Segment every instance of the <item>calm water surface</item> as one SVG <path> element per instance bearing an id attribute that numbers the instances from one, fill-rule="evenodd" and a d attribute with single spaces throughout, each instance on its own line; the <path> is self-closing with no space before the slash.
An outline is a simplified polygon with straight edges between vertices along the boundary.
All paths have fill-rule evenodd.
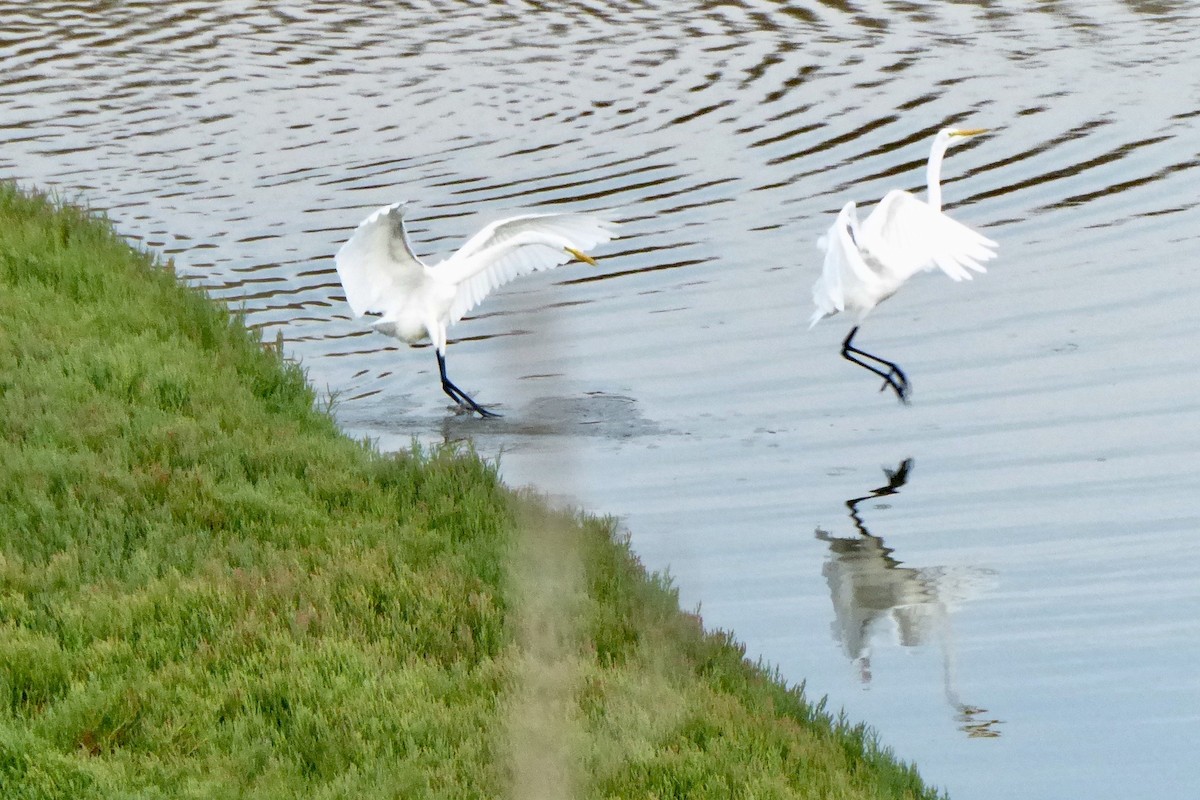
<path id="1" fill-rule="evenodd" d="M 1200 790 L 1194 735 L 1200 720 L 1200 331 L 1194 307 L 1200 295 L 1200 50 L 1194 45 L 1200 10 L 1189 2 L 799 2 L 397 3 L 361 8 L 334 2 L 61 2 L 0 0 L 0 173 L 106 210 L 126 236 L 175 259 L 180 270 L 286 343 L 319 388 L 337 394 L 344 428 L 388 447 L 466 438 L 499 461 L 506 479 L 622 519 L 646 565 L 673 574 L 685 603 L 816 695 L 875 726 L 882 739 L 955 798 L 1190 797 Z M 623 238 L 599 251 L 599 270 L 576 265 L 509 286 L 451 332 L 450 375 L 503 420 L 457 417 L 439 390 L 432 351 L 400 347 L 349 316 L 330 256 L 374 206 L 408 198 L 417 249 L 441 257 L 484 222 L 515 210 L 617 208 Z M 869 204 L 891 187 L 920 188 L 930 136 L 949 122 L 996 131 L 953 150 L 945 167 L 948 210 L 1002 243 L 989 274 L 968 284 L 923 275 L 867 319 L 857 343 L 901 362 L 915 385 L 913 404 L 905 408 L 837 355 L 849 321 L 835 317 L 808 332 L 809 290 L 821 264 L 813 243 L 846 198 Z"/>

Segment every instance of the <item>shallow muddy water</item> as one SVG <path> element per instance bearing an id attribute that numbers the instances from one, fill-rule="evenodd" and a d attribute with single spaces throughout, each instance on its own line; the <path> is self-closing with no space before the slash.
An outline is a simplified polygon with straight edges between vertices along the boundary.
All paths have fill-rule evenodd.
<path id="1" fill-rule="evenodd" d="M 708 625 L 733 630 L 749 651 L 878 730 L 882 740 L 955 798 L 1187 797 L 1200 786 L 1193 736 L 1200 719 L 1200 331 L 1194 307 L 1200 295 L 1200 50 L 1194 45 L 1200 10 L 1186 2 L 946 2 L 512 3 L 278 3 L 0 2 L 0 173 L 106 210 L 126 236 L 175 259 L 180 270 L 288 345 L 318 388 L 335 394 L 344 428 L 390 448 L 463 438 L 500 463 L 506 480 L 621 519 L 646 565 L 673 574 L 686 607 L 699 606 Z M 622 239 L 597 250 L 599 268 L 574 265 L 505 287 L 450 332 L 449 375 L 503 419 L 458 417 L 439 390 L 432 351 L 397 346 L 348 314 L 330 256 L 373 207 L 406 198 L 417 250 L 442 257 L 484 222 L 515 210 L 616 208 Z M 950 152 L 943 177 L 948 212 L 1001 242 L 988 274 L 967 284 L 922 274 L 866 319 L 856 343 L 902 363 L 915 388 L 907 408 L 837 354 L 851 321 L 838 316 L 806 329 L 820 256 L 812 244 L 847 198 L 866 206 L 892 187 L 919 189 L 932 133 L 950 123 L 995 130 Z"/>

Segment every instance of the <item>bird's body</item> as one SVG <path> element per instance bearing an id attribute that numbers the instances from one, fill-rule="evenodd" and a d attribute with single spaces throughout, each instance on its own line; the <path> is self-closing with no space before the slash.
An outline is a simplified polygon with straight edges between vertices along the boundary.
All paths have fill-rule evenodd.
<path id="1" fill-rule="evenodd" d="M 436 352 L 444 391 L 461 406 L 485 416 L 494 416 L 449 381 L 444 370 L 448 327 L 477 305 L 494 289 L 522 275 L 559 266 L 575 258 L 595 264 L 583 251 L 614 238 L 611 221 L 589 214 L 531 214 L 508 218 L 487 225 L 450 257 L 435 265 L 425 265 L 412 251 L 404 226 L 404 202 L 381 207 L 365 219 L 334 257 L 348 303 L 357 317 L 374 310 L 382 315 L 374 325 L 375 330 L 414 345 L 429 338 Z"/>
<path id="2" fill-rule="evenodd" d="M 972 277 L 971 271 L 986 272 L 983 263 L 995 257 L 996 243 L 941 212 L 940 168 L 945 151 L 953 140 L 985 132 L 981 130 L 944 129 L 935 136 L 927 168 L 927 199 L 922 201 L 907 191 L 890 190 L 860 225 L 855 202 L 847 202 L 817 246 L 825 253 L 822 273 L 813 286 L 814 311 L 810 327 L 825 317 L 847 310 L 856 312 L 860 322 L 873 308 L 896 292 L 905 281 L 919 271 L 939 268 L 957 282 Z M 883 377 L 901 400 L 906 402 L 909 389 L 907 379 L 897 365 L 852 347 L 852 340 L 858 328 L 857 323 L 843 342 L 843 357 Z"/>

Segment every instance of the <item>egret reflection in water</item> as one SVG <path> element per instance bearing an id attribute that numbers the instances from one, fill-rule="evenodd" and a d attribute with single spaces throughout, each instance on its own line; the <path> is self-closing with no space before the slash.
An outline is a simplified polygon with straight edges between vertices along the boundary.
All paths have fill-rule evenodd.
<path id="1" fill-rule="evenodd" d="M 995 572 L 984 568 L 939 566 L 920 568 L 903 567 L 880 537 L 869 533 L 857 507 L 865 501 L 895 494 L 904 486 L 913 467 L 913 459 L 906 459 L 894 470 L 883 470 L 888 482 L 868 494 L 845 501 L 858 535 L 838 538 L 818 527 L 815 536 L 829 545 L 831 556 L 822 569 L 829 587 L 835 613 L 832 631 L 849 658 L 857 665 L 863 685 L 871 683 L 871 641 L 891 630 L 902 647 L 915 647 L 937 642 L 941 650 L 943 662 L 943 688 L 961 729 L 971 737 L 988 738 L 999 737 L 999 720 L 982 718 L 988 710 L 963 702 L 957 690 L 956 664 L 950 615 L 960 604 L 976 596 L 994 582 Z"/>

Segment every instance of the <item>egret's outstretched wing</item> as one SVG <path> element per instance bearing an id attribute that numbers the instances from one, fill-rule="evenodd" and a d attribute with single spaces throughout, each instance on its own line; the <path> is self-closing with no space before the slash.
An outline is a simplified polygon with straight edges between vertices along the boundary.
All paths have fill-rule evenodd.
<path id="1" fill-rule="evenodd" d="M 996 243 L 904 191 L 893 190 L 884 197 L 862 224 L 860 246 L 893 278 L 900 282 L 918 271 L 939 268 L 956 281 L 972 278 L 968 269 L 981 273 L 986 271 L 982 263 L 995 257 Z"/>
<path id="2" fill-rule="evenodd" d="M 397 203 L 379 208 L 360 223 L 348 241 L 344 243 L 335 256 L 335 264 L 351 308 L 358 317 L 368 311 L 386 312 L 386 304 L 389 297 L 396 297 L 410 290 L 422 281 L 425 267 L 414 254 L 408 241 L 403 222 L 404 203 Z"/>
<path id="3" fill-rule="evenodd" d="M 608 230 L 614 224 L 603 215 L 578 213 L 541 213 L 515 216 L 490 223 L 473 236 L 452 256 L 451 260 L 464 259 L 500 244 L 524 232 L 550 231 L 569 238 L 578 238 L 582 248 L 589 248 L 616 237 Z"/>
<path id="4" fill-rule="evenodd" d="M 851 201 L 845 204 L 826 234 L 818 240 L 818 247 L 824 250 L 825 256 L 822 273 L 813 286 L 812 295 L 816 308 L 810 322 L 810 328 L 823 318 L 844 311 L 848 285 L 872 280 L 872 273 L 860 254 L 856 240 L 859 235 L 855 203 Z"/>
<path id="5" fill-rule="evenodd" d="M 448 259 L 435 267 L 433 271 L 440 280 L 458 284 L 458 293 L 450 312 L 450 322 L 456 322 L 477 305 L 492 291 L 519 276 L 560 266 L 576 257 L 569 249 L 582 253 L 616 237 L 611 229 L 615 224 L 597 215 L 569 213 L 525 215 L 502 220 L 488 225 Z"/>

